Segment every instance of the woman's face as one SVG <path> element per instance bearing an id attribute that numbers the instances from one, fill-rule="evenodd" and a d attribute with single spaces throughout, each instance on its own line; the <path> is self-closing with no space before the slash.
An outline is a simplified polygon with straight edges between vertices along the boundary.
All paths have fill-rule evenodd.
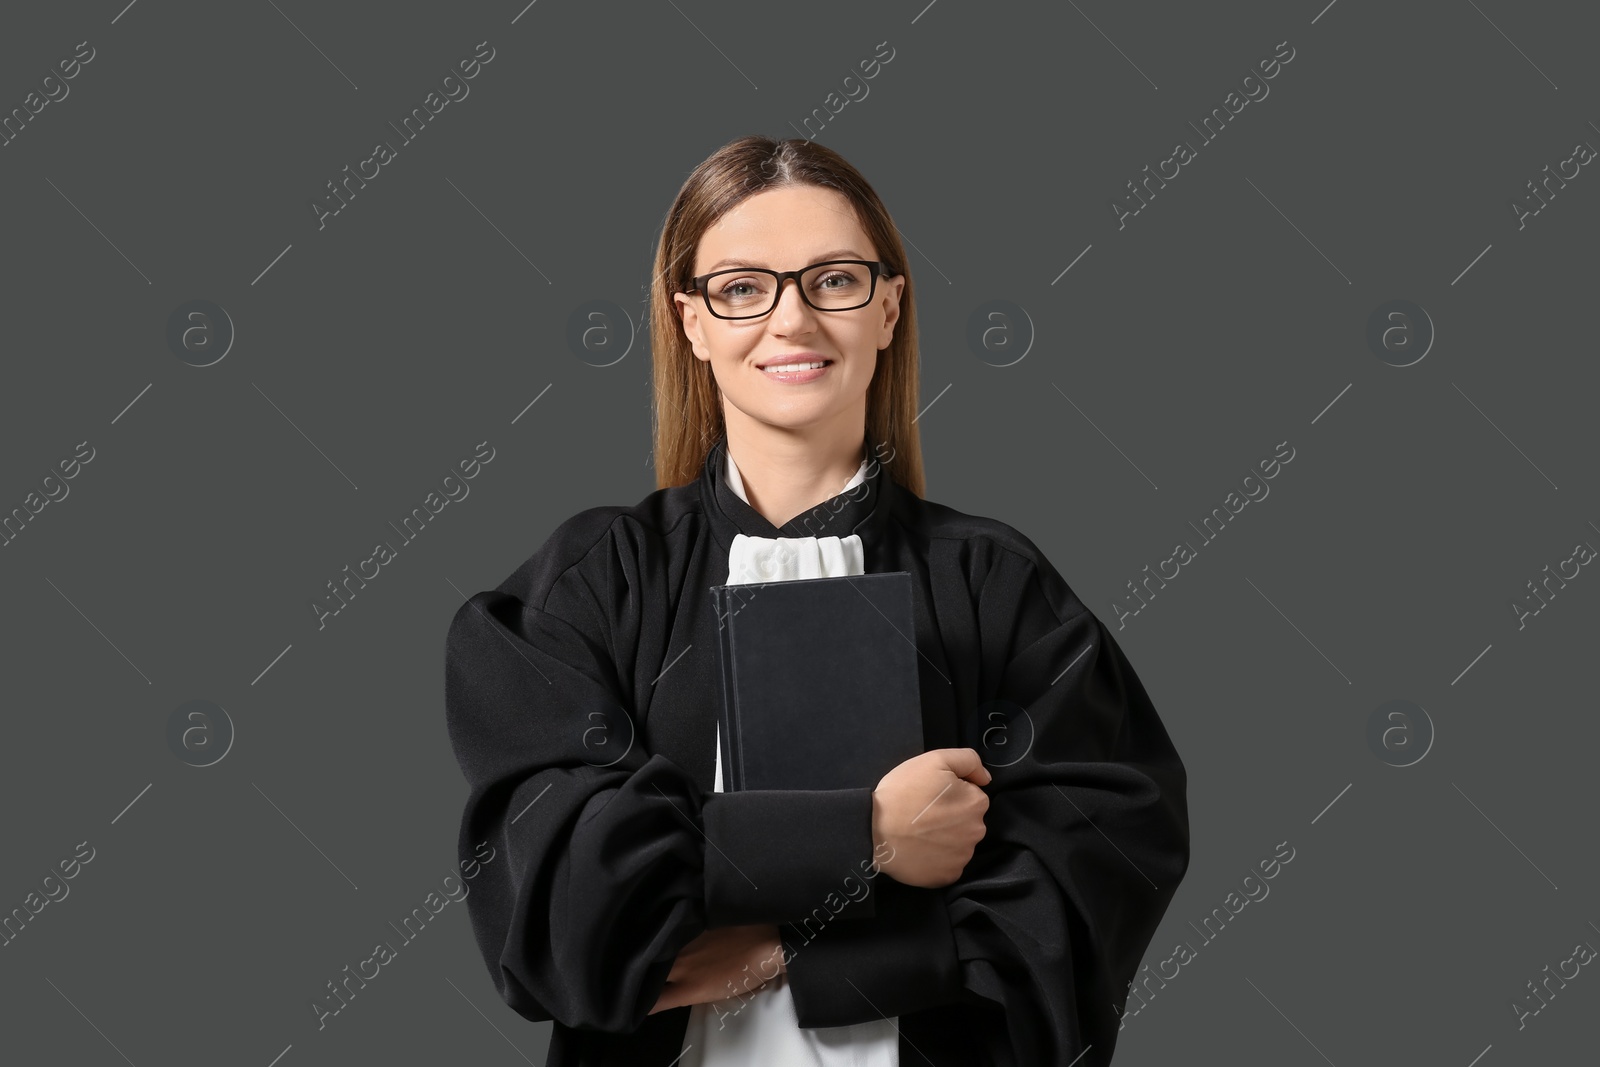
<path id="1" fill-rule="evenodd" d="M 879 277 L 870 304 L 849 311 L 817 311 L 800 298 L 797 279 L 785 280 L 777 306 L 762 319 L 726 320 L 710 315 L 700 294 L 673 294 L 695 357 L 708 365 L 722 395 L 725 420 L 746 419 L 790 429 L 816 426 L 847 433 L 865 424 L 867 390 L 874 373 L 878 352 L 890 345 L 905 277 Z M 877 260 L 880 256 L 857 221 L 849 199 L 837 191 L 809 185 L 770 188 L 741 202 L 704 233 L 698 244 L 692 276 L 735 267 L 759 267 L 785 272 L 831 259 Z M 806 352 L 832 363 L 812 382 L 794 383 L 777 380 L 759 367 L 773 357 Z"/>

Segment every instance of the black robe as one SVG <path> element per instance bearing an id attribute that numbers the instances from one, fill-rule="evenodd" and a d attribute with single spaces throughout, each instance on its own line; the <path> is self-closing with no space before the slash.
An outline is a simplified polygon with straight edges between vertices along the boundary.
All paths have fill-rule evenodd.
<path id="1" fill-rule="evenodd" d="M 529 1021 L 553 1020 L 550 1067 L 667 1067 L 682 1051 L 690 1006 L 650 1014 L 679 950 L 709 927 L 774 922 L 787 946 L 787 978 L 801 1027 L 832 1027 L 898 1015 L 900 1064 L 1032 1066 L 1109 1063 L 1130 981 L 1189 863 L 1186 771 L 1133 668 L 1109 632 L 1029 539 L 1008 525 L 925 501 L 892 480 L 893 460 L 870 441 L 867 481 L 776 528 L 725 484 L 725 437 L 713 447 L 696 482 L 652 492 L 636 505 L 591 507 L 567 520 L 496 589 L 475 593 L 452 617 L 445 650 L 448 737 L 469 787 L 457 847 L 464 861 L 486 840 L 495 850 L 466 901 L 476 939 L 501 998 Z M 837 905 L 872 860 L 871 789 L 712 792 L 720 685 L 716 613 L 707 588 L 725 582 L 735 533 L 769 537 L 861 535 L 866 572 L 910 571 L 926 748 L 974 747 L 992 774 L 984 835 L 959 881 L 941 889 L 910 887 L 878 873 L 861 899 Z"/>

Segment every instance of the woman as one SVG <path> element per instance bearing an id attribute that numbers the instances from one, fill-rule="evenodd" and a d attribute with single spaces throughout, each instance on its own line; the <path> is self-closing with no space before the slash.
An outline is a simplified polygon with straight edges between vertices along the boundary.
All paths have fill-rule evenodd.
<path id="1" fill-rule="evenodd" d="M 458 840 L 462 856 L 487 839 L 505 860 L 484 866 L 468 903 L 475 935 L 502 998 L 528 1020 L 554 1020 L 549 1065 L 1032 1065 L 1109 1063 L 1129 982 L 1189 862 L 1185 771 L 1141 683 L 1116 642 L 1031 541 L 1009 525 L 926 501 L 915 418 L 918 388 L 913 285 L 895 224 L 865 179 L 833 151 L 808 141 L 745 137 L 722 148 L 691 173 L 670 210 L 656 256 L 652 300 L 658 489 L 635 506 L 596 506 L 569 519 L 497 589 L 477 593 L 454 614 L 446 644 L 446 696 L 449 736 L 470 789 Z M 926 750 L 867 789 L 723 791 L 717 720 L 721 691 L 712 585 L 898 570 L 911 572 Z M 763 369 L 786 357 L 824 366 L 801 371 Z"/>

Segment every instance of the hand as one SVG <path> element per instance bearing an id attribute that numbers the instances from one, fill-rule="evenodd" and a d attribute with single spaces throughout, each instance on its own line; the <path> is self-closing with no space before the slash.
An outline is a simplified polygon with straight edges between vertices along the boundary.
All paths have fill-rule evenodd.
<path id="1" fill-rule="evenodd" d="M 939 888 L 956 882 L 986 831 L 983 817 L 990 803 L 982 788 L 993 780 L 976 751 L 968 747 L 930 750 L 899 764 L 882 778 L 873 792 L 872 840 L 890 846 L 890 858 L 878 863 L 879 870 L 905 885 Z"/>
<path id="2" fill-rule="evenodd" d="M 764 986 L 767 981 L 786 971 L 783 948 L 777 926 L 773 924 L 757 924 L 708 929 L 685 946 L 679 953 L 669 973 L 667 983 L 650 1014 L 677 1007 L 726 999 Z"/>

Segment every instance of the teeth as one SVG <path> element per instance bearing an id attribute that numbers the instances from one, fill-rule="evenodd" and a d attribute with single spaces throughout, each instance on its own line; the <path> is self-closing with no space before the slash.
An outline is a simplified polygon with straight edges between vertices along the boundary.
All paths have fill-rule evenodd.
<path id="1" fill-rule="evenodd" d="M 774 373 L 792 372 L 820 368 L 825 365 L 825 361 L 815 361 L 807 363 L 791 363 L 764 368 L 765 372 Z"/>

